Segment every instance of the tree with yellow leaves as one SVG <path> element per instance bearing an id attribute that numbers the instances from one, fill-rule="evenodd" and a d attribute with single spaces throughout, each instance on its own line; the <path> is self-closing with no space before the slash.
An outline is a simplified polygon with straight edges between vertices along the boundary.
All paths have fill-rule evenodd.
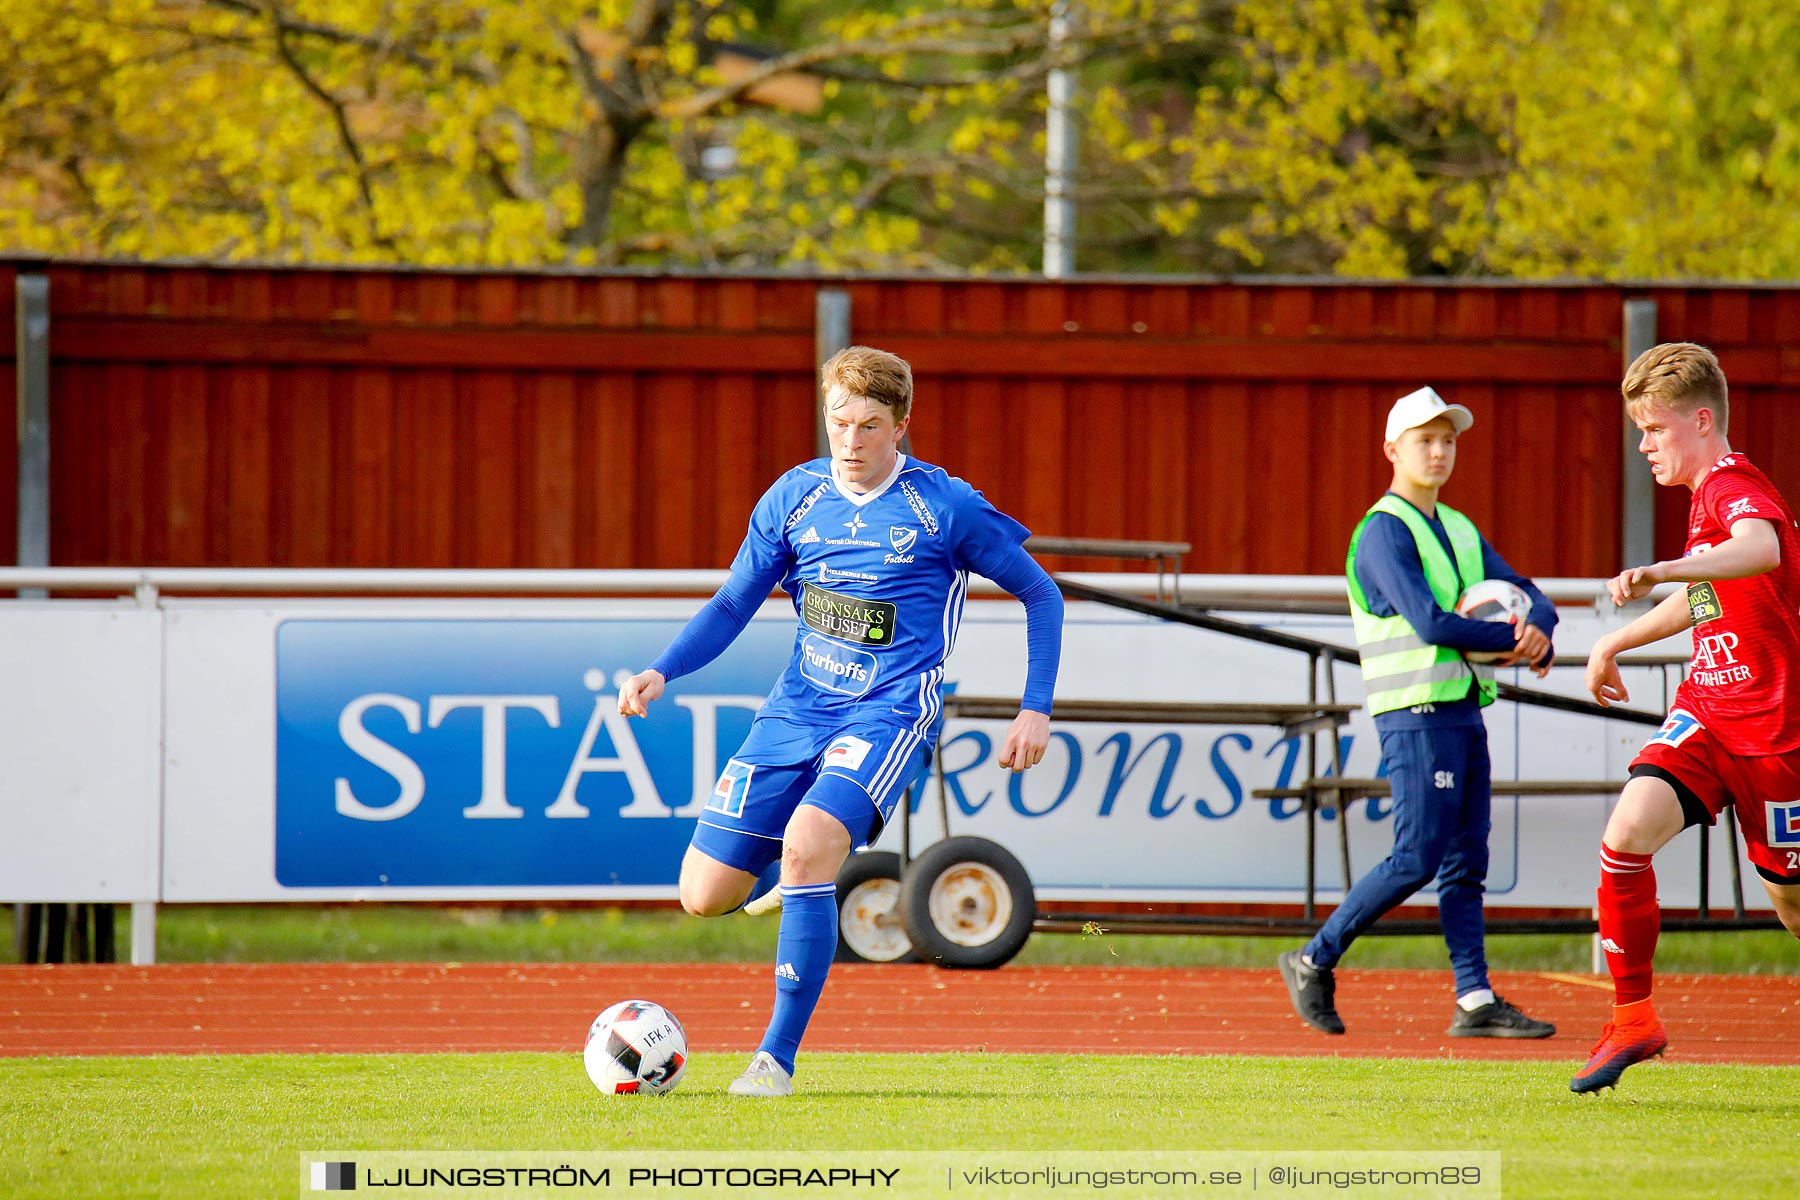
<path id="1" fill-rule="evenodd" d="M 0 136 L 0 247 L 65 255 L 491 265 L 626 263 L 954 267 L 933 227 L 956 231 L 955 253 L 982 260 L 969 238 L 1019 233 L 983 211 L 1002 189 L 1036 187 L 1025 120 L 1048 69 L 1122 29 L 1192 19 L 1195 2 L 1159 6 L 1115 1 L 1081 45 L 1049 47 L 1045 3 L 1006 0 L 915 10 L 876 7 L 826 19 L 830 5 L 764 6 L 797 41 L 767 52 L 746 47 L 760 27 L 755 6 L 690 0 L 606 0 L 577 7 L 562 0 L 77 0 L 22 7 L 14 0 L 4 26 Z"/>
<path id="2" fill-rule="evenodd" d="M 620 265 L 1021 271 L 1037 268 L 1044 193 L 1044 79 L 1059 66 L 1078 78 L 1082 135 L 1075 179 L 1080 270 L 1769 279 L 1799 275 L 1800 8 L 1736 0 L 1064 0 L 1070 37 L 1049 39 L 1050 0 L 877 1 L 854 7 L 798 0 L 0 0 L 0 250 L 68 255 L 444 265 Z"/>
<path id="3" fill-rule="evenodd" d="M 1168 74 L 1125 73 L 1095 86 L 1087 161 L 1112 175 L 1104 190 L 1146 197 L 1113 230 L 1138 233 L 1129 262 L 1140 267 L 1393 277 L 1426 274 L 1635 278 L 1790 278 L 1800 275 L 1800 229 L 1790 217 L 1800 206 L 1800 8 L 1743 0 L 1430 0 L 1410 4 L 1336 0 L 1242 0 L 1232 15 L 1233 52 L 1160 56 L 1187 69 L 1173 89 Z"/>

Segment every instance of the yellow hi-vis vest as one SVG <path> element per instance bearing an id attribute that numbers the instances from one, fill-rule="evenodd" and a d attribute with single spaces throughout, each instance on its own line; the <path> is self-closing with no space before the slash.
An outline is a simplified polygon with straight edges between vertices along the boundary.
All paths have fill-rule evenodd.
<path id="1" fill-rule="evenodd" d="M 1485 578 L 1478 530 L 1466 516 L 1440 503 L 1436 507 L 1456 555 L 1454 564 L 1424 516 L 1413 506 L 1393 494 L 1385 494 L 1365 515 L 1353 534 L 1346 562 L 1347 586 L 1366 693 L 1365 708 L 1372 715 L 1430 703 L 1448 702 L 1465 697 L 1471 672 L 1479 686 L 1479 706 L 1493 703 L 1496 691 L 1493 666 L 1469 663 L 1458 649 L 1427 643 L 1403 616 L 1377 617 L 1371 613 L 1355 572 L 1356 551 L 1369 521 L 1378 513 L 1389 513 L 1404 521 L 1415 539 L 1427 583 L 1441 608 L 1452 612 L 1464 587 Z"/>

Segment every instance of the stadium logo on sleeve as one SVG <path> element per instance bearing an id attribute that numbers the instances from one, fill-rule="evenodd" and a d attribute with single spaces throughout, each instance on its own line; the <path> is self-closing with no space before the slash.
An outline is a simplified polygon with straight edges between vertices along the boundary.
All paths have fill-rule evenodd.
<path id="1" fill-rule="evenodd" d="M 1800 848 L 1800 800 L 1785 802 L 1765 802 L 1765 809 L 1768 845 L 1772 848 Z"/>
<path id="2" fill-rule="evenodd" d="M 1709 582 L 1698 582 L 1687 585 L 1686 593 L 1691 625 L 1700 625 L 1722 617 L 1722 606 L 1713 584 Z"/>
<path id="3" fill-rule="evenodd" d="M 788 517 L 784 529 L 791 531 L 803 519 L 829 487 L 829 483 L 821 483 L 804 497 Z"/>

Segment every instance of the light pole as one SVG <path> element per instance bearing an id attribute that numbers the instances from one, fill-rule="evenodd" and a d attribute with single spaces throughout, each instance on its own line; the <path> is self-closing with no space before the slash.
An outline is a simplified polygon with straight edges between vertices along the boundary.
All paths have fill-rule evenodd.
<path id="1" fill-rule="evenodd" d="M 1073 72 L 1059 64 L 1047 74 L 1048 111 L 1046 124 L 1045 197 L 1042 274 L 1048 278 L 1065 278 L 1075 271 L 1075 206 L 1070 190 L 1076 165 L 1077 137 L 1073 111 L 1075 84 Z M 1069 0 L 1059 0 L 1052 8 L 1049 32 L 1049 53 L 1059 59 L 1069 34 Z"/>

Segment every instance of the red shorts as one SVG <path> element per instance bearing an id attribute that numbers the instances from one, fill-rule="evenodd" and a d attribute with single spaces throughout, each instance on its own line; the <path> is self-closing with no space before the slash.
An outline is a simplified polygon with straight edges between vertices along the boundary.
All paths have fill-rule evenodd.
<path id="1" fill-rule="evenodd" d="M 1666 772 L 1686 787 L 1714 819 L 1729 805 L 1734 807 L 1751 862 L 1779 876 L 1800 875 L 1800 750 L 1765 756 L 1739 756 L 1726 751 L 1693 714 L 1679 707 L 1672 709 L 1662 726 L 1633 760 L 1631 767 L 1648 766 Z"/>

